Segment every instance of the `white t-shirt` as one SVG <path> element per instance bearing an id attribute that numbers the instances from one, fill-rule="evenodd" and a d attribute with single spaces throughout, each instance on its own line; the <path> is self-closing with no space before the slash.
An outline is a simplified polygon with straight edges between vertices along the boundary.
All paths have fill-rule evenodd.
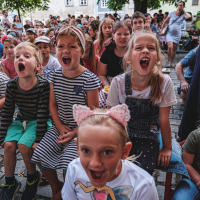
<path id="1" fill-rule="evenodd" d="M 107 103 L 108 106 L 116 106 L 116 105 L 125 103 L 126 96 L 125 89 L 125 73 L 115 77 L 112 81 L 109 91 L 106 103 Z M 173 105 L 177 103 L 175 94 L 172 82 L 170 76 L 165 74 L 164 76 L 164 80 L 161 88 L 162 90 L 163 95 L 162 100 L 159 104 L 159 107 L 168 107 Z M 149 87 L 141 91 L 139 91 L 132 89 L 132 95 L 127 95 L 130 97 L 141 99 L 150 99 L 150 96 L 151 88 L 149 85 Z"/>
<path id="2" fill-rule="evenodd" d="M 82 166 L 79 157 L 70 163 L 68 167 L 64 185 L 62 191 L 62 196 L 63 200 L 105 200 L 109 199 L 114 200 L 121 200 L 125 199 L 130 200 L 158 200 L 158 196 L 155 184 L 153 177 L 141 168 L 130 162 L 126 160 L 122 160 L 122 170 L 118 177 L 112 181 L 107 183 L 103 188 L 96 188 L 92 186 L 88 177 Z"/>
<path id="3" fill-rule="evenodd" d="M 43 77 L 43 78 L 48 79 L 51 72 L 52 71 L 53 71 L 61 67 L 60 63 L 58 62 L 57 58 L 53 57 L 54 56 L 49 55 L 49 60 L 46 66 L 41 66 L 41 70 L 39 70 L 38 74 Z"/>

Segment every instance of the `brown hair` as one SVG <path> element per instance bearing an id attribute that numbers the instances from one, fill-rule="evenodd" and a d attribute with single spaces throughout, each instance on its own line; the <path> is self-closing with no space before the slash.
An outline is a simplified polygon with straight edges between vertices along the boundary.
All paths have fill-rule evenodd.
<path id="1" fill-rule="evenodd" d="M 87 34 L 85 34 L 86 42 L 86 49 L 88 46 L 90 50 L 90 54 L 89 56 L 91 61 L 92 67 L 92 71 L 95 75 L 97 73 L 96 64 L 95 53 L 93 41 L 91 37 Z M 83 60 L 84 62 L 84 59 Z"/>
<path id="2" fill-rule="evenodd" d="M 3 45 L 5 41 L 6 42 L 13 44 L 15 47 L 19 44 L 18 43 L 16 39 L 12 39 L 8 38 L 4 40 L 3 41 Z"/>
<path id="3" fill-rule="evenodd" d="M 67 29 L 61 30 L 56 38 L 56 46 L 58 41 L 60 37 L 61 36 L 65 36 L 63 35 L 68 36 L 72 36 L 76 38 L 78 45 L 81 49 L 81 50 L 83 54 L 84 50 L 79 38 L 75 32 L 69 28 Z M 83 33 L 84 38 L 85 40 L 85 35 L 82 29 L 78 29 Z M 69 25 L 65 26 L 66 27 Z"/>
<path id="4" fill-rule="evenodd" d="M 157 57 L 160 62 L 160 66 L 155 65 L 152 71 L 152 76 L 150 80 L 149 84 L 151 87 L 151 93 L 150 95 L 152 104 L 156 105 L 156 102 L 160 103 L 162 99 L 163 95 L 161 88 L 164 79 L 164 75 L 161 70 L 162 66 L 162 56 L 160 48 L 159 43 L 156 37 L 153 33 L 146 30 L 142 30 L 134 33 L 134 35 L 130 41 L 127 47 L 127 51 L 124 56 L 123 61 L 124 70 L 126 71 L 130 71 L 132 68 L 132 66 L 126 62 L 129 60 L 132 52 L 133 47 L 134 49 L 134 44 L 137 38 L 141 36 L 141 35 L 145 35 L 149 34 L 154 39 L 156 47 L 157 55 Z"/>
<path id="5" fill-rule="evenodd" d="M 37 62 L 37 63 L 41 63 L 41 65 L 43 61 L 41 52 L 39 51 L 38 47 L 33 44 L 29 42 L 23 42 L 19 44 L 18 44 L 14 51 L 16 53 L 17 50 L 19 49 L 26 48 L 28 46 L 32 48 L 33 48 L 34 52 L 33 50 L 34 53 L 34 56 Z"/>
<path id="6" fill-rule="evenodd" d="M 101 52 L 104 39 L 103 32 L 102 30 L 103 24 L 107 22 L 111 24 L 112 28 L 113 26 L 113 21 L 112 20 L 108 18 L 104 18 L 101 22 L 101 23 L 99 27 L 98 40 L 97 38 L 98 42 L 98 45 L 96 53 L 95 51 L 96 55 L 100 56 L 100 52 Z M 111 34 L 110 37 L 112 36 Z"/>
<path id="7" fill-rule="evenodd" d="M 132 15 L 131 20 L 131 24 L 133 27 L 133 19 L 136 18 L 142 18 L 144 22 L 145 25 L 145 18 L 144 14 L 138 11 L 137 11 Z"/>
<path id="8" fill-rule="evenodd" d="M 125 127 L 115 119 L 110 116 L 105 114 L 106 115 L 99 114 L 95 114 L 88 117 L 79 124 L 77 131 L 77 137 L 81 128 L 82 127 L 86 125 L 86 126 L 90 125 L 93 126 L 98 125 L 102 127 L 106 127 L 110 129 L 110 132 L 117 133 L 115 134 L 120 134 L 121 138 L 122 147 L 124 148 L 126 143 L 128 140 L 128 134 Z M 109 110 L 107 109 L 101 109 L 97 108 L 92 111 L 95 113 L 105 113 Z"/>
<path id="9" fill-rule="evenodd" d="M 94 31 L 99 29 L 100 21 L 98 20 L 94 20 L 90 22 L 89 27 L 90 25 L 93 30 Z"/>
<path id="10" fill-rule="evenodd" d="M 131 26 L 127 21 L 123 20 L 122 21 L 118 21 L 114 24 L 112 32 L 112 34 L 115 34 L 118 30 L 118 29 L 123 27 L 127 27 L 129 30 L 130 36 L 132 33 L 132 28 Z M 109 50 L 113 50 L 116 46 L 115 41 L 112 39 L 112 42 L 110 42 L 111 39 L 109 39 L 104 43 L 104 47 Z"/>

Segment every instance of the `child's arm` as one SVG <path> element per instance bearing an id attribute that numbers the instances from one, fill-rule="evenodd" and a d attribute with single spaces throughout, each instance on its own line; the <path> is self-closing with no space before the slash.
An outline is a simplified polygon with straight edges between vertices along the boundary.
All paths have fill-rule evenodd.
<path id="1" fill-rule="evenodd" d="M 63 124 L 60 119 L 58 115 L 58 109 L 57 105 L 56 98 L 53 88 L 53 84 L 51 83 L 50 82 L 50 87 L 49 104 L 49 109 L 53 120 L 57 129 L 58 129 L 59 133 L 61 136 L 66 134 L 67 133 L 71 131 L 71 130 L 68 126 Z"/>
<path id="2" fill-rule="evenodd" d="M 98 76 L 98 77 L 102 82 L 103 87 L 107 85 L 109 85 L 109 83 L 106 77 L 107 71 L 107 64 L 105 64 L 100 61 L 99 60 L 98 67 L 98 74 L 97 72 Z"/>
<path id="3" fill-rule="evenodd" d="M 2 68 L 4 73 L 10 78 L 11 78 L 10 75 L 9 71 L 8 71 L 3 63 L 2 64 Z"/>
<path id="4" fill-rule="evenodd" d="M 4 96 L 1 100 L 0 98 L 0 109 L 2 109 L 4 105 L 5 99 L 5 98 Z"/>
<path id="5" fill-rule="evenodd" d="M 183 153 L 182 158 L 185 165 L 192 181 L 195 183 L 198 188 L 199 190 L 200 188 L 200 175 L 192 166 L 192 165 L 194 161 L 195 154 L 191 154 L 186 152 L 186 151 L 183 150 Z"/>
<path id="6" fill-rule="evenodd" d="M 163 147 L 160 151 L 158 159 L 158 167 L 161 163 L 161 166 L 165 168 L 166 167 L 169 165 L 170 160 L 172 152 L 171 135 L 171 129 L 170 124 L 169 117 L 171 106 L 167 107 L 160 107 L 159 112 L 159 119 L 160 127 L 163 143 Z"/>
<path id="7" fill-rule="evenodd" d="M 8 127 L 12 124 L 14 111 L 15 109 L 15 104 L 14 99 L 12 94 L 12 90 L 11 92 L 10 88 L 8 84 L 6 91 L 6 95 L 4 96 L 6 96 L 4 104 L 2 111 L 1 123 L 0 134 L 0 144 L 2 145 L 3 142 L 6 136 Z"/>
<path id="8" fill-rule="evenodd" d="M 44 135 L 47 131 L 47 122 L 49 118 L 49 94 L 50 88 L 49 83 L 48 81 L 44 83 L 43 86 L 39 92 L 40 93 L 38 98 L 37 107 L 37 130 L 35 143 L 39 143 L 41 139 L 42 139 Z"/>

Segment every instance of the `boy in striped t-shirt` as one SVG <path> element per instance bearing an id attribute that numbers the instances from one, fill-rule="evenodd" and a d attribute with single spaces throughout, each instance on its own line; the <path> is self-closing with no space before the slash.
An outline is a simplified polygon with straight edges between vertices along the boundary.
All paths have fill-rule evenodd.
<path id="1" fill-rule="evenodd" d="M 31 200 L 35 198 L 37 192 L 37 188 L 41 179 L 41 175 L 39 171 L 36 171 L 36 165 L 30 161 L 34 150 L 48 129 L 49 109 L 49 95 L 50 87 L 49 82 L 38 75 L 36 75 L 37 71 L 40 69 L 42 61 L 42 57 L 37 47 L 30 43 L 25 42 L 18 45 L 15 50 L 15 58 L 14 65 L 18 76 L 10 80 L 7 85 L 5 102 L 2 110 L 2 114 L 0 134 L 0 143 L 4 148 L 4 158 L 5 178 L 6 182 L 1 192 L 1 200 L 13 200 L 17 191 L 21 188 L 21 183 L 15 179 L 14 173 L 16 162 L 16 149 L 18 148 L 23 157 L 27 170 L 27 182 L 25 190 L 22 195 L 21 200 Z M 18 113 L 15 121 L 12 121 L 16 103 L 18 109 Z"/>

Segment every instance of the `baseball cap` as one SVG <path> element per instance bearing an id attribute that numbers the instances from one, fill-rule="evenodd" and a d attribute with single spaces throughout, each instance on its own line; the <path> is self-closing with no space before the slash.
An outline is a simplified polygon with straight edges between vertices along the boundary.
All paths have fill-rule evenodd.
<path id="1" fill-rule="evenodd" d="M 52 20 L 52 18 L 56 20 L 58 18 L 56 16 L 52 16 L 51 18 Z"/>
<path id="2" fill-rule="evenodd" d="M 35 31 L 35 29 L 33 28 L 28 28 L 27 32 L 31 32 L 35 34 L 36 34 Z"/>
<path id="3" fill-rule="evenodd" d="M 7 35 L 13 35 L 11 36 L 17 37 L 17 35 L 15 33 L 11 32 Z"/>
<path id="4" fill-rule="evenodd" d="M 0 30 L 4 31 L 2 30 L 4 30 L 3 27 L 0 26 Z"/>
<path id="5" fill-rule="evenodd" d="M 36 39 L 35 44 L 43 42 L 41 43 L 44 43 L 50 44 L 50 38 L 49 38 L 46 36 L 41 36 L 37 38 Z"/>

